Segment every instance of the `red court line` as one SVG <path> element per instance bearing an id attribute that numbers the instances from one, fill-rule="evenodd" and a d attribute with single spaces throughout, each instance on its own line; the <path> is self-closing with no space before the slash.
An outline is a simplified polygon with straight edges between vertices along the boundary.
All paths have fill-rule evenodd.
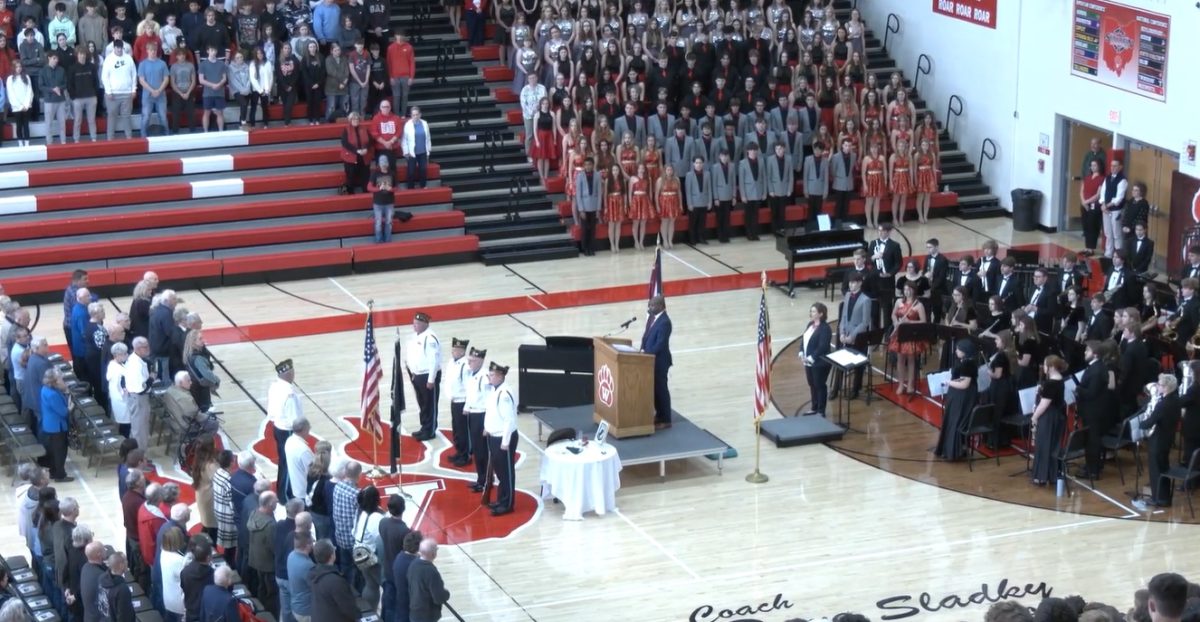
<path id="1" fill-rule="evenodd" d="M 645 284 L 626 285 L 474 301 L 392 309 L 375 312 L 375 323 L 378 328 L 407 325 L 416 311 L 426 311 L 437 321 L 472 319 L 518 313 L 535 312 L 642 300 L 647 292 Z M 288 338 L 363 329 L 365 314 L 357 313 L 336 316 L 302 319 L 242 326 L 205 329 L 206 341 L 213 345 Z M 755 272 L 664 281 L 664 294 L 669 297 L 711 293 L 760 287 L 761 275 Z M 823 277 L 830 264 L 796 268 L 797 281 Z M 1013 246 L 1020 250 L 1036 250 L 1045 255 L 1057 255 L 1067 250 L 1055 243 Z M 786 268 L 765 271 L 769 280 L 782 281 L 786 278 Z M 969 251 L 949 254 L 956 256 Z"/>

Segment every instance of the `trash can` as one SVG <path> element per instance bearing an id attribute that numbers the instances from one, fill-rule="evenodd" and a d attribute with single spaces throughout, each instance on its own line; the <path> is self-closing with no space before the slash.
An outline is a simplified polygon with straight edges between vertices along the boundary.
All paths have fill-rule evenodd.
<path id="1" fill-rule="evenodd" d="M 1042 203 L 1043 193 L 1035 189 L 1025 189 L 1017 188 L 1011 192 L 1013 208 L 1012 217 L 1014 231 L 1028 232 L 1036 229 L 1039 211 Z"/>

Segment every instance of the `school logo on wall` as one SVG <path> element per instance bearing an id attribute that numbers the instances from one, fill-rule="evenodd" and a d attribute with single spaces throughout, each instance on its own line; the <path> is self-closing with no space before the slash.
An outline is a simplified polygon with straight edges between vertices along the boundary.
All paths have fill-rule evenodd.
<path id="1" fill-rule="evenodd" d="M 1200 190 L 1198 190 L 1196 194 L 1192 197 L 1191 210 L 1192 217 L 1194 222 L 1200 223 Z"/>

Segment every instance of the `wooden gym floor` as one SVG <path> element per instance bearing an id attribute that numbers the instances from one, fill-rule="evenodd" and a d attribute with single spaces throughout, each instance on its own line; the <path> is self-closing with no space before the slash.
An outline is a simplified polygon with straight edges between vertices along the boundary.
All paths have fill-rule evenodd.
<path id="1" fill-rule="evenodd" d="M 1153 518 L 1129 513 L 1113 468 L 1100 487 L 1112 500 L 1079 486 L 1067 501 L 1008 474 L 1024 466 L 1019 457 L 977 462 L 973 474 L 966 465 L 933 463 L 924 450 L 936 440 L 936 429 L 884 399 L 856 407 L 854 426 L 866 431 L 833 444 L 784 449 L 762 445 L 762 470 L 771 480 L 759 486 L 743 481 L 754 465 L 755 437 L 751 421 L 759 272 L 785 266 L 771 241 L 674 248 L 663 259 L 675 359 L 671 380 L 674 407 L 739 450 L 719 476 L 714 462 L 702 459 L 668 463 L 665 481 L 654 464 L 624 468 L 617 513 L 568 523 L 554 504 L 539 504 L 537 422 L 522 414 L 517 514 L 494 520 L 465 489 L 469 477 L 444 463 L 445 440 L 405 444 L 404 489 L 421 503 L 408 511 L 408 520 L 445 543 L 438 560 L 455 608 L 468 620 L 628 620 L 637 622 L 736 619 L 777 622 L 857 611 L 877 620 L 917 616 L 930 620 L 979 619 L 988 604 L 969 604 L 973 593 L 1003 593 L 1035 605 L 1042 589 L 1109 602 L 1124 610 L 1151 575 L 1168 569 L 1193 574 L 1200 558 L 1190 517 L 1181 507 Z M 489 351 L 489 360 L 515 366 L 517 346 L 551 335 L 604 335 L 632 316 L 645 317 L 645 288 L 653 253 L 624 250 L 618 255 L 505 267 L 462 266 L 183 292 L 184 306 L 201 314 L 224 380 L 219 401 L 230 448 L 254 447 L 269 458 L 261 409 L 276 361 L 292 357 L 313 431 L 356 459 L 370 461 L 370 447 L 357 438 L 357 418 L 365 303 L 373 299 L 386 379 L 390 377 L 392 340 L 408 338 L 412 311 L 428 310 L 443 344 L 457 336 Z M 1012 232 L 1010 220 L 945 220 L 903 228 L 913 254 L 924 255 L 924 240 L 938 236 L 946 253 L 975 252 L 988 236 L 1005 245 L 1040 245 L 1048 258 L 1079 244 L 1069 236 Z M 799 290 L 794 300 L 772 290 L 768 296 L 778 363 L 773 376 L 777 404 L 803 404 L 808 390 L 786 347 L 800 333 L 819 291 Z M 116 544 L 123 538 L 113 465 L 86 472 L 74 453 L 67 469 L 81 478 L 57 488 L 83 504 L 82 518 L 104 542 Z M 35 332 L 61 345 L 61 305 L 43 305 Z M 0 546 L 6 555 L 26 553 L 14 526 L 0 533 Z M 0 520 L 15 525 L 12 498 L 0 507 Z M 161 476 L 188 482 L 187 476 L 165 465 Z M 171 462 L 160 446 L 150 453 L 162 466 Z M 128 307 L 129 298 L 118 298 L 109 312 Z M 448 428 L 448 408 L 443 399 L 441 425 Z M 274 465 L 264 464 L 259 472 L 273 478 Z M 405 414 L 406 430 L 417 414 L 411 409 Z M 638 338 L 641 322 L 627 333 Z"/>

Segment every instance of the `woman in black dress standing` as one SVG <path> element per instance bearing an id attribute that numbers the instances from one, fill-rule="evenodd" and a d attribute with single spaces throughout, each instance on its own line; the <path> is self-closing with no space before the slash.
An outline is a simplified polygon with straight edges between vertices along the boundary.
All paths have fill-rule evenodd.
<path id="1" fill-rule="evenodd" d="M 977 402 L 977 380 L 978 366 L 975 347 L 971 340 L 961 339 L 955 345 L 956 362 L 951 370 L 951 380 L 946 394 L 943 420 L 935 455 L 945 460 L 960 460 L 965 454 L 967 448 L 961 431 Z"/>
<path id="2" fill-rule="evenodd" d="M 811 412 L 824 416 L 828 393 L 828 379 L 831 369 L 830 365 L 824 358 L 831 350 L 832 332 L 827 322 L 827 308 L 823 303 L 817 302 L 810 307 L 810 322 L 802 336 L 801 357 L 805 366 L 806 378 L 810 390 L 811 400 Z"/>
<path id="3" fill-rule="evenodd" d="M 1005 331 L 994 336 L 996 351 L 988 358 L 987 365 L 990 381 L 987 391 L 987 400 L 993 407 L 996 420 L 1013 414 L 1017 409 L 1018 402 L 1012 376 L 1010 360 L 1007 353 L 1011 347 L 1011 332 Z M 1008 442 L 1007 431 L 998 425 L 995 443 L 1000 447 L 1006 446 Z"/>
<path id="4" fill-rule="evenodd" d="M 915 259 L 910 259 L 906 264 L 906 271 L 896 279 L 896 298 L 899 299 L 903 297 L 903 291 L 906 284 L 912 284 L 917 297 L 920 298 L 926 295 L 930 287 L 929 280 L 921 271 L 920 263 Z"/>
<path id="5" fill-rule="evenodd" d="M 950 327 L 966 329 L 970 333 L 976 333 L 978 326 L 974 305 L 965 287 L 959 286 L 952 289 L 952 303 L 943 320 L 943 324 Z M 943 344 L 940 360 L 939 370 L 947 370 L 952 368 L 957 361 L 953 349 L 958 343 L 950 339 L 946 339 Z"/>
<path id="6" fill-rule="evenodd" d="M 1024 311 L 1018 310 L 1013 313 L 1013 330 L 1016 340 L 1017 363 L 1016 384 L 1018 390 L 1036 386 L 1038 379 L 1038 363 L 1042 355 L 1042 347 L 1039 335 L 1034 322 Z"/>
<path id="7" fill-rule="evenodd" d="M 1066 308 L 1061 314 L 1058 336 L 1059 345 L 1064 357 L 1068 361 L 1069 369 L 1073 371 L 1081 369 L 1085 366 L 1083 353 L 1084 349 L 1083 343 L 1086 333 L 1087 313 L 1086 304 L 1082 296 L 1082 290 L 1077 286 L 1071 286 L 1066 293 Z"/>
<path id="8" fill-rule="evenodd" d="M 1056 453 L 1061 441 L 1066 424 L 1066 410 L 1064 395 L 1063 373 L 1067 368 L 1064 360 L 1056 355 L 1046 357 L 1043 367 L 1045 377 L 1040 386 L 1038 403 L 1034 411 L 1032 419 L 1034 444 L 1034 454 L 1032 466 L 1032 481 L 1034 485 L 1043 486 L 1056 475 L 1057 467 Z"/>
<path id="9" fill-rule="evenodd" d="M 1011 315 L 1005 311 L 1002 299 L 999 296 L 993 295 L 988 298 L 987 302 L 989 313 L 988 317 L 979 319 L 978 323 L 982 330 L 979 337 L 993 337 L 1011 328 Z"/>

